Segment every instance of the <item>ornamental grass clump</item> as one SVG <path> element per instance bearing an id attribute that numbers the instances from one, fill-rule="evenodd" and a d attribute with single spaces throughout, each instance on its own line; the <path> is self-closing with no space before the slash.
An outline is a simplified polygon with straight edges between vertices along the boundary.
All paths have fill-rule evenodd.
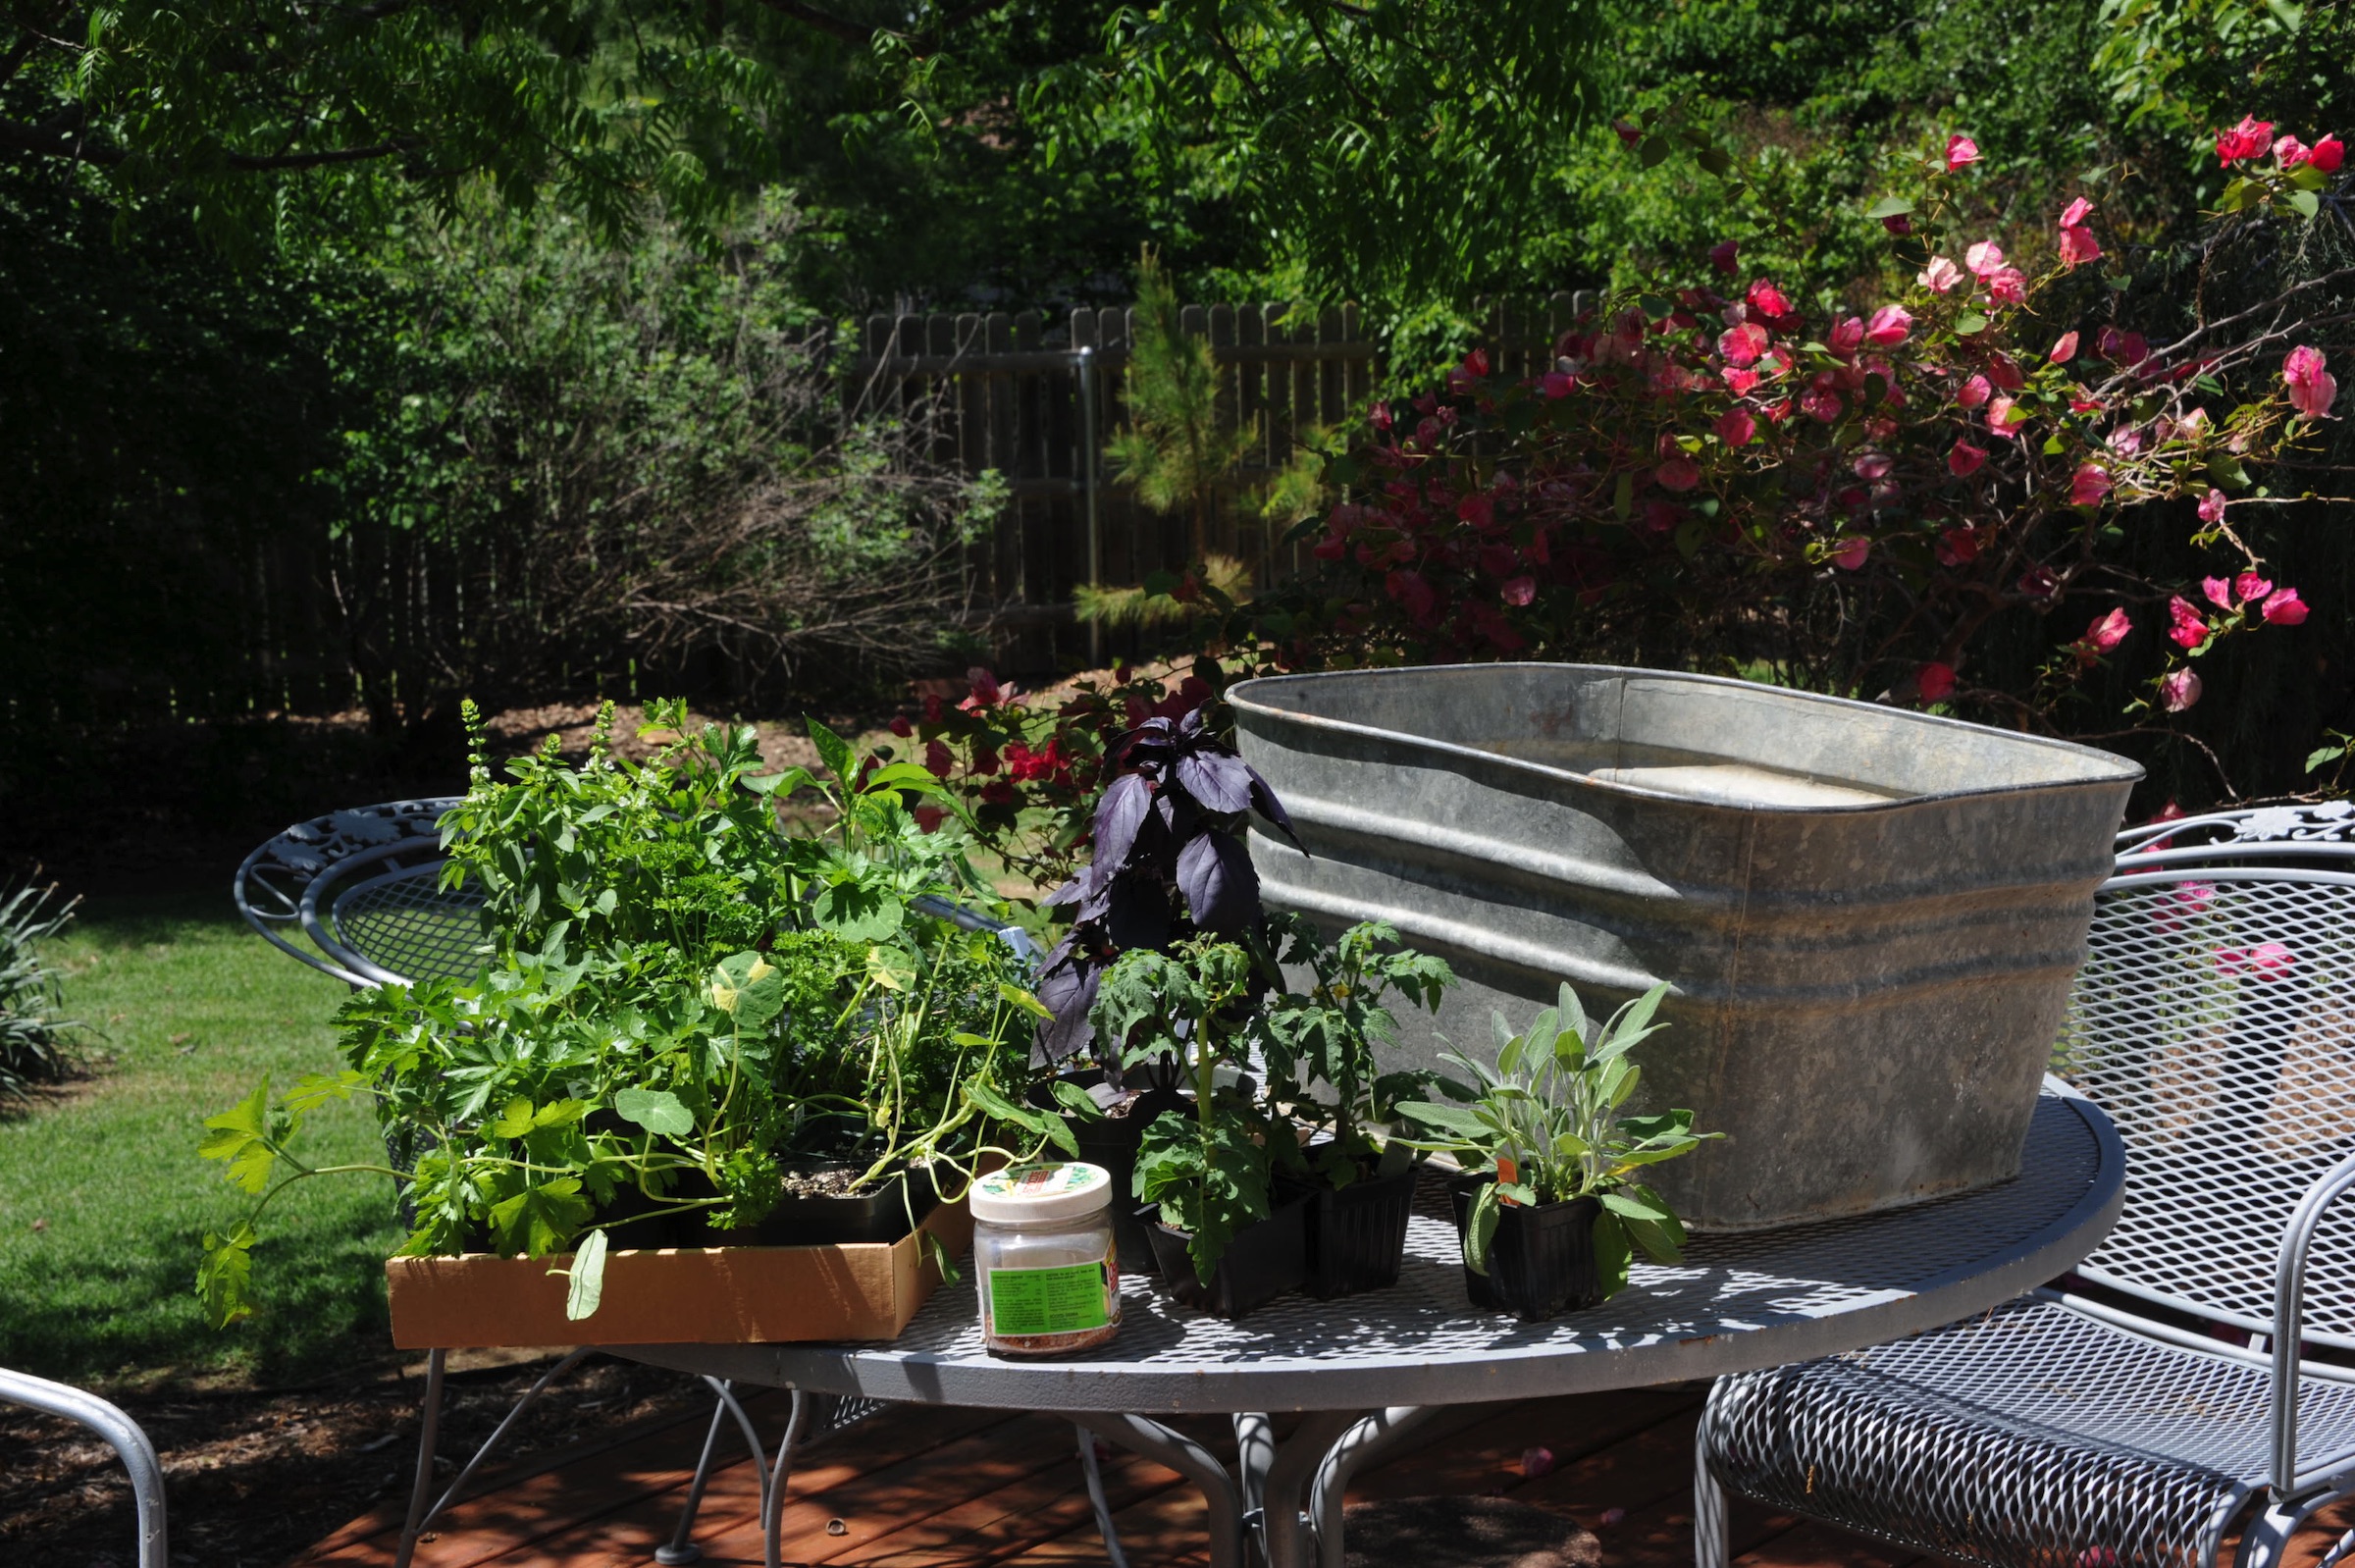
<path id="1" fill-rule="evenodd" d="M 36 1087 L 61 1081 L 81 1067 L 81 1055 L 75 1041 L 85 1026 L 66 1017 L 59 975 L 45 963 L 39 945 L 61 931 L 71 919 L 78 899 L 52 908 L 56 889 L 28 882 L 0 902 L 0 1105 L 28 1099 Z"/>

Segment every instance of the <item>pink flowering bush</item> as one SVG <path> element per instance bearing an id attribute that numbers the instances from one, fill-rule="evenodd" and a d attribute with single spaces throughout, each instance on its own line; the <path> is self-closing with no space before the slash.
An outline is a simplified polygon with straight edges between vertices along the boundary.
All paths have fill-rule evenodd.
<path id="1" fill-rule="evenodd" d="M 1351 487 L 1315 538 L 1329 595 L 1289 628 L 1295 659 L 1445 661 L 1556 652 L 1739 668 L 1760 659 L 1804 684 L 1909 703 L 1967 701 L 1976 711 L 2021 723 L 2045 717 L 2086 671 L 2121 655 L 2139 626 L 2137 720 L 2191 708 L 2202 688 L 2192 663 L 2226 639 L 2306 619 L 2298 590 L 2272 582 L 2230 518 L 2251 473 L 2333 411 L 2337 389 L 2322 352 L 2270 332 L 2227 343 L 2201 332 L 2159 345 L 2102 320 L 2085 271 L 2105 262 L 2104 216 L 2093 195 L 2072 200 L 2018 256 L 1961 220 L 1980 148 L 1959 132 L 1921 163 L 1914 188 L 1873 206 L 1905 291 L 1859 310 L 1804 311 L 1767 276 L 1745 278 L 1736 245 L 1716 245 L 1706 275 L 1605 299 L 1554 344 L 1550 368 L 1526 380 L 1502 377 L 1475 351 L 1431 393 L 1376 405 L 1368 438 L 1332 475 Z M 2218 137 L 2219 155 L 2237 168 L 2230 208 L 2303 215 L 2341 155 L 2334 136 L 2307 146 L 2253 119 Z M 2204 587 L 2144 581 L 2121 566 L 2123 529 L 2158 525 L 2150 502 L 2191 501 L 2192 542 L 2229 563 Z M 1974 658 L 1997 628 L 2060 616 L 2030 690 L 1973 683 Z"/>

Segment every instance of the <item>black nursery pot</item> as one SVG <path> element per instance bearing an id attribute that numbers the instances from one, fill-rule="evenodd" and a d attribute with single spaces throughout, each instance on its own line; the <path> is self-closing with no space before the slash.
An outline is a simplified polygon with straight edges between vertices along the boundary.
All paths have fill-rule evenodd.
<path id="1" fill-rule="evenodd" d="M 1467 1292 L 1474 1305 L 1510 1312 L 1527 1322 L 1541 1322 L 1599 1304 L 1604 1299 L 1594 1248 L 1594 1223 L 1602 1210 L 1599 1200 L 1592 1196 L 1533 1207 L 1503 1206 L 1489 1256 L 1487 1277 L 1464 1268 Z M 1460 1238 L 1467 1228 L 1474 1194 L 1490 1177 L 1482 1176 L 1455 1182 L 1451 1198 Z"/>
<path id="2" fill-rule="evenodd" d="M 1158 1272 L 1154 1248 L 1130 1202 L 1136 1161 L 1144 1129 L 1165 1111 L 1186 1111 L 1192 1102 L 1175 1088 L 1147 1087 L 1120 1118 L 1084 1119 L 1065 1114 L 1065 1120 L 1079 1147 L 1079 1159 L 1107 1170 L 1112 1179 L 1112 1224 L 1120 1265 L 1125 1273 L 1151 1275 Z M 1057 1080 L 1087 1088 L 1103 1081 L 1101 1070 L 1060 1073 Z M 1055 1110 L 1060 1106 L 1046 1086 L 1037 1084 L 1030 1092 L 1029 1103 L 1038 1109 Z"/>
<path id="3" fill-rule="evenodd" d="M 1157 1205 L 1147 1205 L 1134 1212 L 1149 1236 L 1162 1280 L 1178 1301 L 1221 1317 L 1238 1319 L 1304 1281 L 1306 1198 L 1304 1194 L 1281 1203 L 1266 1220 L 1241 1228 L 1232 1238 L 1207 1283 L 1199 1279 L 1187 1249 L 1188 1233 L 1163 1225 L 1156 1219 Z"/>
<path id="4" fill-rule="evenodd" d="M 1304 1288 L 1313 1298 L 1330 1299 L 1395 1285 L 1400 1274 L 1417 1175 L 1412 1167 L 1391 1176 L 1357 1180 L 1338 1190 L 1320 1185 L 1310 1190 L 1304 1214 L 1306 1275 Z"/>
<path id="5" fill-rule="evenodd" d="M 903 1168 L 889 1174 L 871 1189 L 849 1196 L 784 1196 L 769 1215 L 753 1227 L 725 1229 L 700 1220 L 698 1235 L 685 1244 L 708 1246 L 784 1246 L 896 1242 L 909 1234 L 938 1203 L 939 1197 L 929 1172 Z M 868 1162 L 821 1159 L 786 1159 L 780 1163 L 788 1173 L 811 1174 L 828 1171 L 864 1172 Z"/>

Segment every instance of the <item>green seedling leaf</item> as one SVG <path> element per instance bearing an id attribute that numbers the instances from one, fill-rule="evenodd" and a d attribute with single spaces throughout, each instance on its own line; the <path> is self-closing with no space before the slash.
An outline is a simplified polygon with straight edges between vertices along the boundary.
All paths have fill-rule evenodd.
<path id="1" fill-rule="evenodd" d="M 507 1102 L 501 1114 L 488 1124 L 486 1130 L 496 1136 L 512 1139 L 522 1137 L 535 1127 L 535 1108 L 528 1098 L 514 1097 Z"/>
<path id="2" fill-rule="evenodd" d="M 323 1074 L 303 1074 L 284 1098 L 284 1103 L 288 1109 L 299 1112 L 311 1110 L 330 1100 L 348 1101 L 354 1093 L 366 1090 L 371 1082 L 368 1076 L 355 1071 L 347 1070 L 331 1077 Z"/>
<path id="3" fill-rule="evenodd" d="M 594 1315 L 601 1304 L 608 1246 L 607 1233 L 601 1228 L 587 1233 L 576 1252 L 570 1270 L 550 1270 L 551 1274 L 568 1274 L 565 1314 L 568 1321 L 578 1322 Z"/>
<path id="4" fill-rule="evenodd" d="M 594 1210 L 581 1194 L 581 1180 L 567 1176 L 538 1185 L 491 1207 L 490 1214 L 496 1243 L 503 1253 L 521 1252 L 533 1257 L 544 1257 L 555 1252 L 592 1218 Z"/>
<path id="5" fill-rule="evenodd" d="M 250 1296 L 251 1249 L 257 1237 L 249 1225 L 241 1224 L 226 1236 L 207 1231 L 202 1237 L 203 1254 L 198 1266 L 196 1283 L 207 1317 L 215 1328 L 225 1328 L 254 1313 Z"/>
<path id="6" fill-rule="evenodd" d="M 806 720 L 809 736 L 818 751 L 823 764 L 847 788 L 855 774 L 855 762 L 851 745 L 813 716 Z"/>
<path id="7" fill-rule="evenodd" d="M 2338 760 L 2346 755 L 2348 749 L 2343 746 L 2333 746 L 2317 749 L 2306 758 L 2305 771 L 2312 772 L 2329 763 Z"/>
<path id="8" fill-rule="evenodd" d="M 1876 220 L 1910 215 L 1915 210 L 1913 203 L 1905 198 L 1892 195 L 1875 202 L 1864 214 L 1867 218 Z"/>
<path id="9" fill-rule="evenodd" d="M 742 781 L 747 788 L 760 794 L 790 796 L 816 783 L 815 776 L 808 768 L 797 765 L 777 774 L 747 778 Z"/>
<path id="10" fill-rule="evenodd" d="M 671 1137 L 684 1137 L 693 1131 L 695 1124 L 693 1114 L 675 1093 L 630 1086 L 617 1092 L 613 1100 L 613 1109 L 618 1116 L 656 1134 Z"/>
<path id="11" fill-rule="evenodd" d="M 1067 1081 L 1058 1081 L 1053 1084 L 1051 1092 L 1060 1105 L 1070 1114 L 1083 1121 L 1106 1121 L 1103 1110 L 1089 1093 L 1077 1084 Z"/>
<path id="12" fill-rule="evenodd" d="M 2288 192 L 2286 198 L 2288 205 L 2302 216 L 2311 219 L 2319 216 L 2320 198 L 2316 191 L 2299 189 Z"/>
<path id="13" fill-rule="evenodd" d="M 851 878 L 821 888 L 812 904 L 812 917 L 817 925 L 851 941 L 877 942 L 895 935 L 904 925 L 905 908 L 894 892 Z"/>
<path id="14" fill-rule="evenodd" d="M 998 991 L 1001 1000 L 1037 1019 L 1044 1020 L 1052 1019 L 1053 1015 L 1030 991 L 1007 982 L 999 982 Z M 1067 1084 L 1058 1087 L 1073 1087 Z"/>
<path id="15" fill-rule="evenodd" d="M 711 977 L 712 1004 L 731 1017 L 739 1032 L 761 1028 L 777 1016 L 785 1004 L 784 974 L 758 952 L 744 952 L 722 959 Z"/>
<path id="16" fill-rule="evenodd" d="M 203 1158 L 226 1160 L 229 1166 L 224 1179 L 250 1194 L 259 1195 L 267 1186 L 278 1157 L 270 1141 L 270 1099 L 266 1078 L 250 1095 L 223 1114 L 207 1119 L 204 1125 L 211 1130 L 198 1146 Z"/>

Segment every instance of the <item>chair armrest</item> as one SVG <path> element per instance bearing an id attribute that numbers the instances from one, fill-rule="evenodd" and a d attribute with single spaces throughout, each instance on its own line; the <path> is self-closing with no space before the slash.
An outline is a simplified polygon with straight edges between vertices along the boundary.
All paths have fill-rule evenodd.
<path id="1" fill-rule="evenodd" d="M 2287 1222 L 2276 1256 L 2271 1392 L 2273 1421 L 2272 1483 L 2276 1495 L 2289 1495 L 2314 1479 L 2300 1477 L 2297 1462 L 2297 1415 L 2307 1261 L 2315 1229 L 2331 1204 L 2355 1185 L 2355 1155 L 2343 1160 L 2310 1186 Z"/>

